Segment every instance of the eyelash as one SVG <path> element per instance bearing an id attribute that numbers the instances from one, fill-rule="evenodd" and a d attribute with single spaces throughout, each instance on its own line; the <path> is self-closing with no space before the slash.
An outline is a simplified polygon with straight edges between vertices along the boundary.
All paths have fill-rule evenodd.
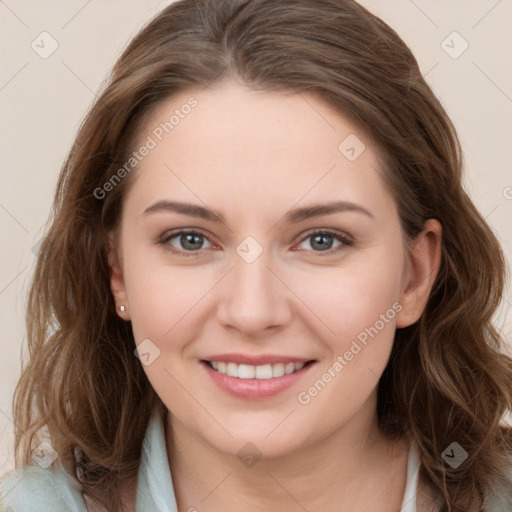
<path id="1" fill-rule="evenodd" d="M 336 248 L 323 251 L 319 251 L 309 250 L 312 252 L 317 253 L 321 256 L 327 256 L 338 252 L 344 248 L 352 246 L 354 242 L 349 236 L 343 233 L 326 228 L 324 229 L 312 231 L 303 236 L 299 242 L 299 244 L 303 243 L 304 241 L 317 235 L 330 235 L 342 244 Z M 192 230 L 181 230 L 174 232 L 164 234 L 160 239 L 159 242 L 167 250 L 179 256 L 188 257 L 198 256 L 201 251 L 201 249 L 194 251 L 177 250 L 169 244 L 169 241 L 182 235 L 198 235 L 212 243 L 207 236 L 199 231 L 190 229 Z"/>

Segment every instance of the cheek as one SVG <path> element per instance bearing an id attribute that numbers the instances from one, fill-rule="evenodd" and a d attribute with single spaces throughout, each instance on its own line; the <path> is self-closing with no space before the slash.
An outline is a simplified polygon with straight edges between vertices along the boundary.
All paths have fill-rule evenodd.
<path id="1" fill-rule="evenodd" d="M 401 309 L 400 300 L 399 272 L 395 274 L 396 280 L 389 273 L 366 269 L 366 273 L 345 275 L 342 283 L 334 290 L 327 292 L 322 287 L 310 288 L 311 297 L 318 304 L 325 304 L 319 313 L 329 330 L 323 329 L 322 341 L 325 349 L 326 356 L 315 374 L 304 385 L 297 397 L 297 401 L 313 417 L 323 417 L 323 422 L 332 428 L 344 422 L 357 413 L 374 394 L 376 387 L 389 359 L 393 344 L 397 314 Z M 333 288 L 333 280 L 329 284 Z"/>
<path id="2" fill-rule="evenodd" d="M 398 254 L 381 251 L 377 257 L 354 259 L 349 263 L 335 267 L 319 269 L 308 275 L 299 275 L 289 281 L 294 291 L 323 325 L 324 338 L 332 340 L 329 344 L 334 344 L 333 349 L 343 350 L 347 343 L 376 324 L 379 330 L 387 334 L 393 330 L 401 290 L 402 263 Z"/>
<path id="3" fill-rule="evenodd" d="M 172 339 L 172 348 L 179 347 L 181 337 L 176 336 L 176 332 L 186 324 L 190 329 L 191 312 L 195 312 L 196 306 L 212 286 L 207 272 L 187 263 L 187 258 L 183 256 L 183 264 L 177 261 L 176 256 L 171 257 L 156 241 L 149 240 L 143 229 L 133 228 L 136 223 L 134 219 L 124 219 L 122 233 L 123 268 L 127 295 L 129 302 L 132 327 L 136 343 L 147 338 L 156 340 L 164 348 L 163 344 Z"/>
<path id="4" fill-rule="evenodd" d="M 208 280 L 206 273 L 195 271 L 190 266 L 189 269 L 152 266 L 142 263 L 137 270 L 136 264 L 132 267 L 133 272 L 128 271 L 126 282 L 130 305 L 132 325 L 136 341 L 142 338 L 152 337 L 159 340 L 173 338 L 173 345 L 179 344 L 179 338 L 173 336 L 174 332 L 185 324 L 189 325 L 195 309 L 211 287 Z"/>
<path id="5" fill-rule="evenodd" d="M 130 307 L 132 328 L 136 344 L 150 353 L 151 360 L 144 368 L 154 390 L 165 402 L 167 407 L 180 416 L 186 417 L 187 410 L 196 406 L 180 383 L 187 382 L 189 370 L 195 370 L 192 366 L 193 362 L 190 357 L 190 342 L 200 338 L 203 323 L 201 317 L 201 300 L 212 286 L 205 274 L 194 270 L 153 264 L 148 264 L 147 258 L 139 257 L 135 251 L 126 261 L 126 283 Z"/>

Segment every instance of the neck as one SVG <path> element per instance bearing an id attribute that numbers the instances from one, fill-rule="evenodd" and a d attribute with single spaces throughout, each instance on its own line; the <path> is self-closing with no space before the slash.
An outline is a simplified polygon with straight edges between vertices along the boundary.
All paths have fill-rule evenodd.
<path id="1" fill-rule="evenodd" d="M 208 512 L 221 510 L 225 512 L 243 510 L 248 512 L 265 510 L 270 512 L 284 510 L 332 511 L 347 510 L 355 511 L 372 509 L 372 504 L 382 504 L 381 510 L 399 510 L 405 487 L 408 445 L 404 439 L 393 441 L 379 431 L 374 413 L 369 408 L 370 413 L 363 414 L 334 431 L 328 436 L 307 445 L 301 445 L 283 455 L 269 458 L 263 457 L 253 464 L 244 464 L 237 455 L 220 451 L 195 434 L 169 413 L 167 423 L 167 447 L 176 498 L 179 510 Z"/>

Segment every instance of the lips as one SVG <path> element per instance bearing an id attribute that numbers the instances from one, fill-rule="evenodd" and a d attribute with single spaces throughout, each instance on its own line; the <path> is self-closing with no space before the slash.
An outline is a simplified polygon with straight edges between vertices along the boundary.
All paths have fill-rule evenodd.
<path id="1" fill-rule="evenodd" d="M 249 356 L 238 354 L 223 354 L 209 357 L 200 361 L 210 377 L 217 386 L 224 391 L 239 398 L 252 399 L 262 399 L 274 396 L 297 384 L 310 369 L 317 360 L 286 356 L 273 355 L 257 356 Z"/>

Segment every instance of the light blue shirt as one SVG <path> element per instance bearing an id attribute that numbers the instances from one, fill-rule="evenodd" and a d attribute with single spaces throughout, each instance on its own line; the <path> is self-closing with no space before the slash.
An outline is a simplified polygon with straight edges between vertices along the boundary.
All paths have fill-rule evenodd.
<path id="1" fill-rule="evenodd" d="M 2 501 L 0 507 L 0 512 L 87 512 L 87 508 L 81 492 L 75 481 L 62 469 L 44 469 L 38 466 L 32 466 L 19 470 L 9 472 L 0 483 L 0 494 Z M 140 467 L 138 477 L 136 507 L 136 512 L 178 512 L 167 455 L 164 428 L 161 418 L 155 412 L 150 420 L 143 443 Z"/>
<path id="2" fill-rule="evenodd" d="M 0 495 L 3 501 L 0 507 L 0 512 L 88 512 L 78 484 L 62 469 L 49 468 L 45 469 L 38 466 L 32 466 L 7 473 L 0 483 Z M 136 505 L 136 512 L 178 512 L 167 455 L 164 426 L 160 416 L 155 412 L 150 420 L 143 444 L 141 460 L 138 477 Z M 416 445 L 412 442 L 408 457 L 407 478 L 401 512 L 415 512 L 420 463 Z M 493 512 L 512 512 L 497 504 L 486 510 Z"/>

